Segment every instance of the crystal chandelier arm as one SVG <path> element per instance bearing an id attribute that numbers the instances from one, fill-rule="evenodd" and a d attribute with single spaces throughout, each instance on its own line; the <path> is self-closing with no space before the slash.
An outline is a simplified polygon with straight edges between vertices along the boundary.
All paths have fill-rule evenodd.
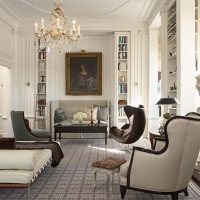
<path id="1" fill-rule="evenodd" d="M 72 27 L 71 29 L 67 29 L 66 24 L 66 20 L 60 0 L 57 0 L 53 2 L 55 7 L 50 16 L 50 28 L 45 27 L 44 24 L 44 20 L 42 17 L 40 26 L 38 29 L 38 24 L 36 21 L 35 26 L 35 35 L 39 40 L 39 48 L 42 50 L 49 47 L 54 47 L 60 52 L 68 47 L 68 51 L 70 49 L 69 45 L 73 42 L 73 43 L 77 42 L 81 39 L 80 26 L 76 24 L 76 20 L 72 20 Z"/>

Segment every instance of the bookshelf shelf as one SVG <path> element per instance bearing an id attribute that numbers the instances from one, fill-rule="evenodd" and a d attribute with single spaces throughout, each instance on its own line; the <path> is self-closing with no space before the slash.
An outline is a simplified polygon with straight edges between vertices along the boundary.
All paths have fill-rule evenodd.
<path id="1" fill-rule="evenodd" d="M 130 33 L 128 32 L 116 32 L 115 35 L 116 47 L 115 51 L 116 53 L 116 82 L 117 90 L 116 97 L 117 95 L 116 101 L 117 113 L 115 110 L 116 120 L 116 124 L 120 125 L 126 123 L 127 119 L 126 115 L 124 112 L 124 106 L 128 105 L 129 99 L 129 82 L 130 58 L 130 46 L 129 48 L 130 42 Z"/>
<path id="2" fill-rule="evenodd" d="M 46 92 L 46 56 L 47 54 L 46 49 L 40 50 L 40 40 L 38 40 L 37 51 L 37 67 L 36 65 L 37 71 L 37 76 L 36 78 L 37 82 L 35 104 L 35 128 L 42 129 L 46 129 L 47 119 L 46 111 L 47 107 L 46 100 L 47 93 Z"/>

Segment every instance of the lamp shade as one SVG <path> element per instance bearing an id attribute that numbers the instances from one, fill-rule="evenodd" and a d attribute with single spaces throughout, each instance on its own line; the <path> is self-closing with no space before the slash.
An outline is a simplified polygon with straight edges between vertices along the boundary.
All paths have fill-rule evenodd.
<path id="1" fill-rule="evenodd" d="M 178 100 L 175 98 L 171 98 L 167 97 L 169 98 L 162 98 L 155 104 L 158 105 L 169 105 L 176 104 L 180 104 Z"/>

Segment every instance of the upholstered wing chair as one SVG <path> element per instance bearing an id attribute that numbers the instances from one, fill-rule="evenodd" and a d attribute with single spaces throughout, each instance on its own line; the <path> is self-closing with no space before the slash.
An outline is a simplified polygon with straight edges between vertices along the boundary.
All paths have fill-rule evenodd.
<path id="1" fill-rule="evenodd" d="M 188 184 L 192 176 L 194 168 L 195 162 L 196 162 L 200 147 L 200 119 L 182 116 L 173 117 L 166 122 L 164 129 L 164 134 L 166 134 L 166 141 L 165 146 L 162 150 L 158 151 L 153 151 L 137 147 L 133 147 L 132 157 L 130 161 L 122 165 L 120 169 L 120 184 L 121 196 L 123 200 L 127 189 L 131 189 L 140 190 L 146 192 L 156 193 L 163 194 L 169 194 L 172 196 L 172 200 L 178 200 L 178 193 L 183 192 L 188 196 L 187 190 Z"/>
<path id="2" fill-rule="evenodd" d="M 36 141 L 51 140 L 51 138 L 49 133 L 50 132 L 45 130 L 39 129 L 35 129 L 31 130 L 28 124 L 28 119 L 27 121 L 24 117 L 24 112 L 22 111 L 16 111 L 12 110 L 11 113 L 11 118 L 13 129 L 14 134 L 16 141 Z"/>

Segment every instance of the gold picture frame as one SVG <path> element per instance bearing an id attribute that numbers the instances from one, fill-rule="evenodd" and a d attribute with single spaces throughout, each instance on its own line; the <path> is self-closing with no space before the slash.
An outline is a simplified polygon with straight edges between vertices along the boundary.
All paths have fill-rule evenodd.
<path id="1" fill-rule="evenodd" d="M 66 94 L 69 95 L 102 95 L 102 53 L 100 52 L 74 52 L 72 53 L 66 53 Z"/>

